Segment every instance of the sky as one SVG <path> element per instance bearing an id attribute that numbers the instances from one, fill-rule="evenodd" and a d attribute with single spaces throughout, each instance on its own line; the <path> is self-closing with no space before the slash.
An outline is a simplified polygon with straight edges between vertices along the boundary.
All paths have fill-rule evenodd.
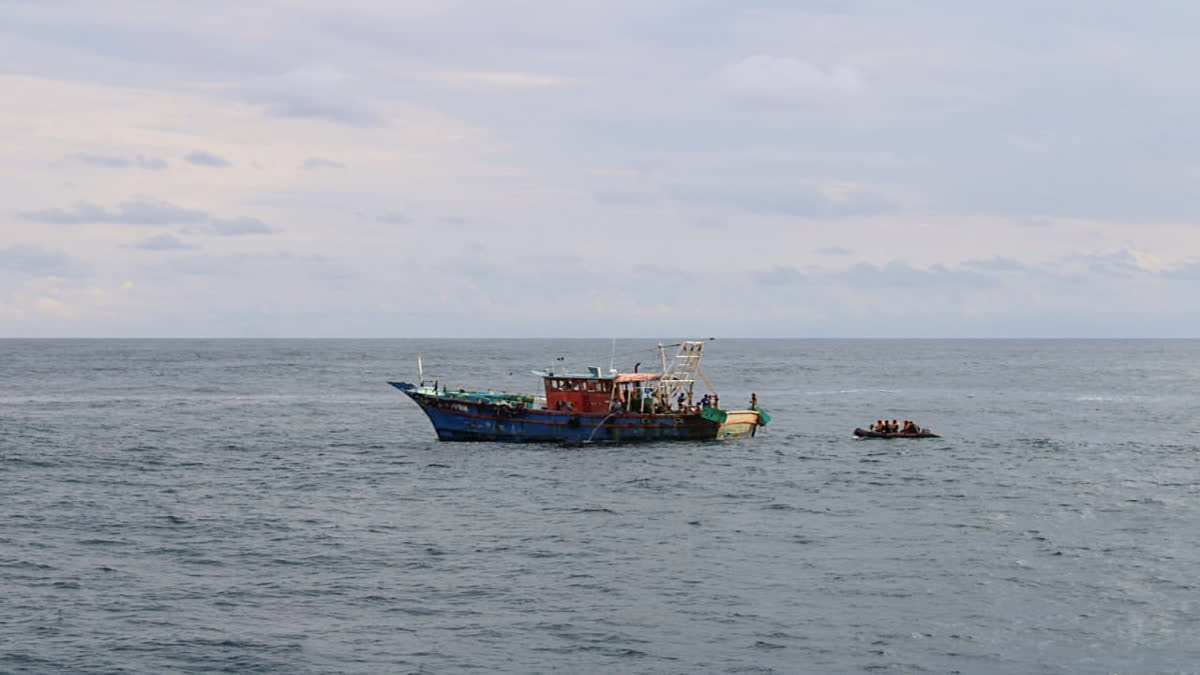
<path id="1" fill-rule="evenodd" d="M 741 0 L 472 0 L 0 0 L 0 337 L 1200 337 L 1200 4 L 1189 0 L 1007 0 Z"/>

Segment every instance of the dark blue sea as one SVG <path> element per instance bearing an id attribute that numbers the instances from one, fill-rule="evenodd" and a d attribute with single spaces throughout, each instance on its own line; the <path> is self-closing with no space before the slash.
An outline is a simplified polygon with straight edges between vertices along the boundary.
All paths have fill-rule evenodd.
<path id="1" fill-rule="evenodd" d="M 728 442 L 573 446 L 440 443 L 419 409 L 385 381 L 415 378 L 418 355 L 428 376 L 451 386 L 534 392 L 533 368 L 654 365 L 653 340 L 589 340 L 0 340 L 0 673 L 553 673 L 1143 673 L 1200 672 L 1200 341 L 714 340 L 705 347 L 704 369 L 727 407 L 756 395 L 774 419 L 754 440 Z M 920 440 L 855 440 L 850 431 L 884 417 L 915 420 L 945 437 Z"/>

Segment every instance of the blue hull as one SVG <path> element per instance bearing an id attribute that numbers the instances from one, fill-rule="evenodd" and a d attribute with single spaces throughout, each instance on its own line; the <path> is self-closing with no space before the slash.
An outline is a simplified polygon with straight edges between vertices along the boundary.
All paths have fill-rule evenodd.
<path id="1" fill-rule="evenodd" d="M 709 440 L 738 437 L 722 429 L 721 424 L 703 418 L 698 414 L 640 414 L 624 412 L 609 415 L 591 414 L 514 407 L 485 401 L 473 401 L 426 394 L 391 383 L 415 401 L 428 416 L 440 441 L 552 442 L 633 442 L 679 440 Z M 755 429 L 752 425 L 744 436 L 753 436 Z"/>

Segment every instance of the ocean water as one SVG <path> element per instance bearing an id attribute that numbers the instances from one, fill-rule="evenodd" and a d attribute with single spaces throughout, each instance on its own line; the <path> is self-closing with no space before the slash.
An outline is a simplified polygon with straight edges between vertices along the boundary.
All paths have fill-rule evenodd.
<path id="1" fill-rule="evenodd" d="M 429 376 L 452 386 L 534 391 L 533 367 L 654 364 L 653 340 L 590 340 L 0 340 L 0 673 L 276 672 L 285 673 L 830 673 L 834 672 L 1123 673 L 1200 672 L 1200 341 L 962 341 L 716 340 L 707 345 L 704 367 L 727 406 L 756 394 L 774 421 L 749 441 L 570 447 L 439 443 L 420 410 L 385 381 L 414 378 L 419 354 Z M 883 417 L 917 420 L 945 438 L 901 441 L 855 440 L 850 431 Z"/>

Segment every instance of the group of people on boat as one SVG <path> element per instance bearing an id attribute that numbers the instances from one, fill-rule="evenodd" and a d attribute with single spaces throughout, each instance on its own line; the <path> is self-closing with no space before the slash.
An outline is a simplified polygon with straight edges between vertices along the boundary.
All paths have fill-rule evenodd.
<path id="1" fill-rule="evenodd" d="M 706 394 L 698 401 L 693 403 L 689 401 L 689 396 L 681 391 L 676 397 L 674 411 L 682 413 L 698 413 L 705 408 L 712 407 L 718 407 L 719 398 L 714 394 Z M 655 412 L 671 412 L 672 408 L 668 405 L 663 404 L 657 407 Z"/>
<path id="2" fill-rule="evenodd" d="M 666 395 L 649 395 L 643 398 L 631 398 L 627 401 L 616 397 L 611 400 L 608 412 L 615 413 L 628 411 L 658 414 L 672 412 L 691 413 L 696 414 L 709 407 L 719 408 L 719 397 L 715 394 L 706 394 L 698 401 L 694 403 L 689 403 L 687 394 L 680 391 L 672 407 Z"/>
<path id="3" fill-rule="evenodd" d="M 912 421 L 906 420 L 901 424 L 894 420 L 889 421 L 885 420 L 879 420 L 870 426 L 869 430 L 881 433 L 921 433 L 921 427 Z"/>

